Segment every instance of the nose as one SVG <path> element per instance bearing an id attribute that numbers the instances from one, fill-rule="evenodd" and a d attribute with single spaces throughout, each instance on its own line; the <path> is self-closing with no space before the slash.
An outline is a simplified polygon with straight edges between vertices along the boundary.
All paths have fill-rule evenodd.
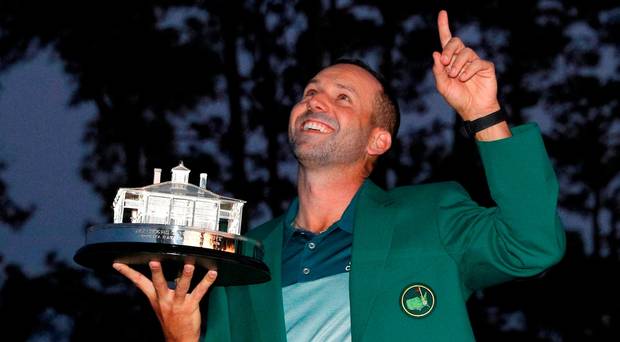
<path id="1" fill-rule="evenodd" d="M 313 96 L 307 101 L 307 109 L 311 112 L 326 112 L 327 110 L 327 105 L 325 101 L 320 94 L 317 94 Z"/>

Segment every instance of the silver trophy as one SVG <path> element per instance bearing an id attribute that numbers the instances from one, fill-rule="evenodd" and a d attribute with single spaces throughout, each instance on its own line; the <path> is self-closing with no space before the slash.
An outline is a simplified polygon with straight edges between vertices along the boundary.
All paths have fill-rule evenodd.
<path id="1" fill-rule="evenodd" d="M 189 169 L 181 163 L 172 170 L 171 181 L 161 182 L 161 169 L 155 169 L 153 184 L 139 188 L 119 188 L 113 203 L 114 223 L 88 227 L 85 245 L 76 252 L 74 259 L 78 264 L 97 270 L 110 270 L 113 262 L 122 262 L 148 274 L 148 262 L 153 259 L 161 262 L 167 279 L 175 278 L 186 262 L 196 265 L 194 278 L 199 280 L 208 270 L 213 269 L 219 271 L 215 285 L 239 285 L 265 282 L 271 279 L 269 270 L 263 261 L 264 250 L 260 242 L 240 235 L 242 212 L 245 201 L 218 195 L 206 189 L 207 173 L 201 173 L 199 187 L 189 183 Z"/>

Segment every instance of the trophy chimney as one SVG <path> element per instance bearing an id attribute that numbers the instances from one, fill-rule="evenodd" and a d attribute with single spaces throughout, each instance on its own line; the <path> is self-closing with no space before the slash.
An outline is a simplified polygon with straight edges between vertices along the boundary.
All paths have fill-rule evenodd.
<path id="1" fill-rule="evenodd" d="M 201 173 L 200 176 L 200 180 L 199 184 L 200 188 L 205 189 L 206 189 L 207 179 L 207 173 Z"/>
<path id="2" fill-rule="evenodd" d="M 159 184 L 161 180 L 161 175 L 162 169 L 158 168 L 156 168 L 155 167 L 154 172 L 153 184 Z"/>

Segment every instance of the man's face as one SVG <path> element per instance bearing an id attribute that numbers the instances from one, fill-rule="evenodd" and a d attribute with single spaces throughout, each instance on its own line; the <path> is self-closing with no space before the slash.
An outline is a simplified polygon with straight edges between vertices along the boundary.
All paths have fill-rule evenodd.
<path id="1" fill-rule="evenodd" d="M 381 90 L 381 85 L 371 74 L 358 66 L 347 64 L 338 64 L 322 70 L 306 86 L 302 99 L 292 109 L 289 122 L 289 141 L 299 162 L 303 165 L 313 165 L 322 166 L 338 164 L 351 164 L 361 159 L 365 156 L 371 130 L 371 116 L 373 111 L 375 98 Z"/>

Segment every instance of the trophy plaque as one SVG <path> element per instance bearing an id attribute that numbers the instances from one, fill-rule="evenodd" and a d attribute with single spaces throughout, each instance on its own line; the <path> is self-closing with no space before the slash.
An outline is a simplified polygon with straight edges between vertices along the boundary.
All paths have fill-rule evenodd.
<path id="1" fill-rule="evenodd" d="M 125 263 L 148 275 L 148 261 L 153 260 L 161 261 L 166 279 L 171 280 L 178 276 L 184 264 L 189 263 L 195 265 L 193 281 L 200 280 L 209 269 L 217 270 L 218 276 L 214 285 L 240 285 L 266 282 L 271 279 L 269 270 L 263 261 L 264 249 L 260 242 L 240 235 L 242 212 L 245 201 L 218 195 L 206 189 L 207 173 L 201 173 L 199 186 L 188 183 L 190 170 L 181 163 L 172 170 L 171 181 L 161 182 L 161 169 L 155 169 L 153 184 L 139 188 L 120 188 L 113 201 L 114 223 L 91 226 L 87 229 L 85 245 L 76 252 L 74 259 L 80 265 L 97 270 L 112 270 L 112 262 Z"/>

